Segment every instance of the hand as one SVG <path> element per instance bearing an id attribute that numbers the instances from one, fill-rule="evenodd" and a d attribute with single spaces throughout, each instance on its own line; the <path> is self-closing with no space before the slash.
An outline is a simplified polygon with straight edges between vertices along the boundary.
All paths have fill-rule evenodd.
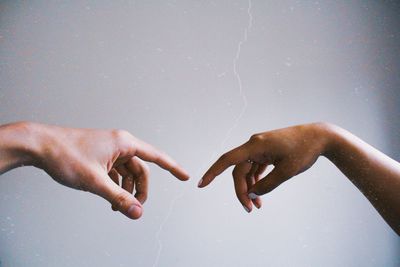
<path id="1" fill-rule="evenodd" d="M 187 172 L 181 168 L 178 164 L 167 155 L 159 151 L 150 145 L 142 141 L 125 131 L 117 130 L 74 129 L 35 124 L 29 124 L 28 128 L 39 136 L 36 149 L 33 165 L 44 170 L 56 181 L 68 187 L 91 192 L 104 198 L 110 202 L 114 210 L 118 210 L 133 220 L 142 216 L 142 205 L 147 198 L 148 190 L 149 169 L 145 161 L 152 162 L 170 172 L 176 177 L 183 181 L 189 179 Z M 119 175 L 122 175 L 122 189 L 119 185 Z M 134 196 L 131 194 L 136 191 Z"/>
<path id="2" fill-rule="evenodd" d="M 261 201 L 259 196 L 268 193 L 290 178 L 308 169 L 327 148 L 329 139 L 327 136 L 327 125 L 322 123 L 315 123 L 271 131 L 253 135 L 248 142 L 222 155 L 208 170 L 200 181 L 198 186 L 202 188 L 206 186 L 229 167 L 235 165 L 233 172 L 234 185 L 237 197 L 247 212 L 252 210 L 252 202 L 257 208 L 261 208 Z M 274 169 L 263 178 L 259 179 L 269 165 L 273 165 Z"/>

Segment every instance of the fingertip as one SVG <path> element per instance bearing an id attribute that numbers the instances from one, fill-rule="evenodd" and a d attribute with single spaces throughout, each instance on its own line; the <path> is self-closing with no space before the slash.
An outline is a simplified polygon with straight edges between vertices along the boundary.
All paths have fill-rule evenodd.
<path id="1" fill-rule="evenodd" d="M 243 207 L 247 213 L 249 213 L 253 210 L 250 208 L 245 205 L 243 205 Z"/>
<path id="2" fill-rule="evenodd" d="M 253 208 L 252 201 L 248 199 L 239 199 L 239 200 L 241 203 L 246 212 L 249 213 L 251 212 Z"/>
<path id="3" fill-rule="evenodd" d="M 255 198 L 257 199 L 252 200 L 253 203 L 256 208 L 259 209 L 262 207 L 262 202 L 260 198 Z"/>
<path id="4" fill-rule="evenodd" d="M 142 206 L 140 202 L 130 193 L 129 193 L 123 189 L 118 187 L 119 193 L 117 193 L 115 197 L 110 201 L 113 207 L 120 211 L 122 213 L 126 216 L 132 219 L 137 219 L 141 217 L 142 215 Z"/>
<path id="5" fill-rule="evenodd" d="M 186 181 L 190 179 L 190 175 L 189 174 L 185 172 L 182 176 L 182 180 L 181 178 L 182 181 Z"/>
<path id="6" fill-rule="evenodd" d="M 172 170 L 171 173 L 177 178 L 182 181 L 186 181 L 190 179 L 190 175 L 183 169 L 179 167 L 177 168 Z"/>
<path id="7" fill-rule="evenodd" d="M 202 177 L 199 182 L 198 185 L 199 188 L 202 188 L 206 186 L 212 182 L 215 178 L 215 176 L 209 172 L 206 172 Z"/>
<path id="8" fill-rule="evenodd" d="M 203 188 L 207 186 L 207 185 L 211 183 L 212 179 L 211 179 L 205 175 L 199 180 L 198 185 L 199 188 Z"/>
<path id="9" fill-rule="evenodd" d="M 142 215 L 142 207 L 134 204 L 130 206 L 125 215 L 131 219 L 135 219 L 133 220 L 139 219 Z"/>
<path id="10" fill-rule="evenodd" d="M 203 178 L 201 178 L 198 183 L 198 185 L 197 183 L 198 188 L 202 188 Z"/>
<path id="11" fill-rule="evenodd" d="M 182 172 L 183 178 L 185 180 L 189 180 L 190 179 L 190 175 L 189 174 L 186 170 L 181 167 L 180 168 Z"/>
<path id="12" fill-rule="evenodd" d="M 238 198 L 239 201 L 242 205 L 246 212 L 250 213 L 252 211 L 253 207 L 252 201 L 245 195 L 242 195 L 238 196 Z"/>

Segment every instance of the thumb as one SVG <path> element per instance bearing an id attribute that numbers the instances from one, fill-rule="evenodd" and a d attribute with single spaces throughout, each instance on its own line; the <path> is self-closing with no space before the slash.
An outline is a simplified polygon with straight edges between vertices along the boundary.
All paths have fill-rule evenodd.
<path id="1" fill-rule="evenodd" d="M 133 195 L 117 185 L 117 184 L 110 179 L 108 175 L 105 175 L 105 177 L 101 179 L 100 185 L 98 185 L 95 193 L 102 197 L 111 203 L 111 204 L 114 209 L 119 211 L 128 217 L 132 219 L 137 219 L 141 217 L 142 213 L 142 205 Z"/>
<path id="2" fill-rule="evenodd" d="M 267 174 L 264 178 L 254 184 L 248 191 L 250 200 L 251 199 L 256 199 L 258 196 L 263 195 L 270 192 L 287 180 L 292 177 L 292 176 L 288 170 L 288 169 L 284 167 L 284 164 L 277 164 L 271 172 Z"/>

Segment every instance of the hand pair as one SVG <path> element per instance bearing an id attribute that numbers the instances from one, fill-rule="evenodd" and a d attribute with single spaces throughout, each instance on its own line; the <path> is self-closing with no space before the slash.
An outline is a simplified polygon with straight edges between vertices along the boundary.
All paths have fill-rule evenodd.
<path id="1" fill-rule="evenodd" d="M 188 173 L 172 159 L 152 146 L 124 131 L 118 130 L 108 130 L 74 129 L 28 123 L 29 127 L 33 129 L 40 137 L 35 150 L 33 165 L 43 169 L 55 180 L 63 185 L 97 194 L 110 202 L 114 210 L 118 210 L 133 220 L 142 216 L 142 205 L 147 197 L 148 189 L 149 169 L 145 161 L 154 163 L 168 171 L 180 180 L 184 181 L 189 179 Z M 233 176 L 236 194 L 243 207 L 249 212 L 252 210 L 252 202 L 257 208 L 261 208 L 261 200 L 259 196 L 272 190 L 286 180 L 311 166 L 324 149 L 324 139 L 318 133 L 324 127 L 317 124 L 304 125 L 258 134 L 251 137 L 249 141 L 225 154 L 208 170 L 199 183 L 199 187 L 204 187 L 231 165 L 235 165 Z M 276 166 L 265 178 L 259 179 L 269 165 Z"/>
<path id="2" fill-rule="evenodd" d="M 125 131 L 109 130 L 72 129 L 26 122 L 0 125 L 0 174 L 19 166 L 32 165 L 44 170 L 59 183 L 74 188 L 91 192 L 104 198 L 110 202 L 114 210 L 118 210 L 130 218 L 137 219 L 142 215 L 142 204 L 146 201 L 148 189 L 149 169 L 145 161 L 154 163 L 171 173 L 180 180 L 189 180 L 189 174 L 167 155 Z M 199 187 L 205 187 L 217 176 L 229 167 L 234 165 L 233 176 L 236 194 L 246 211 L 250 212 L 253 206 L 261 207 L 260 195 L 270 192 L 286 180 L 306 170 L 322 155 L 326 156 L 365 196 L 393 229 L 400 235 L 400 163 L 392 159 L 342 128 L 326 123 L 315 123 L 286 128 L 253 135 L 247 142 L 221 156 L 210 168 L 199 182 Z M 260 178 L 270 164 L 275 167 L 264 177 Z"/>

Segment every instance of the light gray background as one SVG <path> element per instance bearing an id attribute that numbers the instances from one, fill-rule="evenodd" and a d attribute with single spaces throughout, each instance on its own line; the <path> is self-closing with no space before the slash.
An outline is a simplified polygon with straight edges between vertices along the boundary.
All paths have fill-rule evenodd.
<path id="1" fill-rule="evenodd" d="M 263 209 L 247 214 L 235 198 L 230 171 L 223 174 L 208 189 L 196 189 L 197 180 L 219 154 L 245 141 L 252 133 L 314 121 L 329 121 L 346 128 L 396 159 L 400 160 L 400 92 L 400 61 L 399 4 L 388 1 L 253 1 L 248 13 L 249 1 L 1 1 L 0 9 L 0 123 L 28 120 L 74 127 L 122 128 L 166 151 L 189 170 L 192 181 L 181 183 L 153 165 L 149 198 L 142 219 L 132 222 L 120 214 L 112 212 L 107 202 L 96 196 L 62 187 L 36 168 L 16 169 L 0 177 L 0 266 L 400 266 L 400 240 L 357 189 L 329 162 L 322 158 L 307 172 L 289 181 L 265 197 Z"/>

